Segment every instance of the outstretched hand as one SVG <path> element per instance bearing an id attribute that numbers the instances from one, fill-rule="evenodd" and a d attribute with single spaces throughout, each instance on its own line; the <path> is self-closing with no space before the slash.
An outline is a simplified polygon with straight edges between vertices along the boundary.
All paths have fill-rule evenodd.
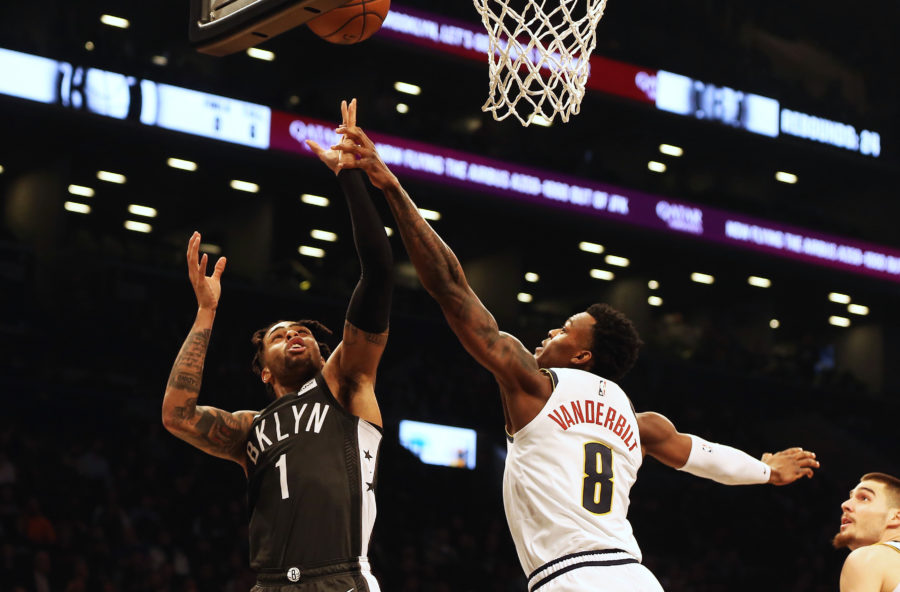
<path id="1" fill-rule="evenodd" d="M 353 161 L 355 158 L 352 154 L 344 152 L 338 148 L 332 147 L 327 150 L 321 147 L 317 142 L 307 139 L 306 143 L 321 161 L 333 172 L 337 175 L 341 170 L 341 164 Z M 341 127 L 354 127 L 356 123 L 357 103 L 355 98 L 348 103 L 344 100 L 341 104 L 342 122 Z"/>
<path id="2" fill-rule="evenodd" d="M 342 142 L 330 148 L 339 150 L 351 157 L 340 161 L 339 168 L 360 168 L 367 174 L 371 183 L 376 187 L 383 190 L 389 185 L 399 182 L 378 154 L 375 146 L 371 139 L 354 123 L 350 125 L 344 123 L 335 131 L 343 136 Z"/>
<path id="3" fill-rule="evenodd" d="M 820 464 L 815 458 L 815 453 L 796 447 L 781 451 L 775 454 L 769 453 L 764 454 L 761 460 L 771 468 L 769 483 L 779 486 L 789 484 L 803 477 L 813 478 L 813 469 L 819 468 Z"/>
<path id="4" fill-rule="evenodd" d="M 201 237 L 200 233 L 195 231 L 189 241 L 187 253 L 187 262 L 189 275 L 197 300 L 199 309 L 216 310 L 221 291 L 221 277 L 226 265 L 226 258 L 222 257 L 217 260 L 211 277 L 206 275 L 208 260 L 208 256 L 204 253 L 198 260 Z"/>

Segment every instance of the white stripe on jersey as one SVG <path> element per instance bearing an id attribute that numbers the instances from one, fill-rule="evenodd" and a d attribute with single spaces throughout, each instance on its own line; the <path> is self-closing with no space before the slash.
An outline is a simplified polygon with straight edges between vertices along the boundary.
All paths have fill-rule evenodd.
<path id="1" fill-rule="evenodd" d="M 365 420 L 359 418 L 357 434 L 359 449 L 362 506 L 361 511 L 361 538 L 362 544 L 360 553 L 363 557 L 367 556 L 370 539 L 377 513 L 374 486 L 375 473 L 377 464 L 379 448 L 382 437 L 382 432 Z"/>
<path id="2" fill-rule="evenodd" d="M 549 562 L 568 554 L 594 550 L 619 549 L 640 561 L 641 553 L 627 518 L 630 491 L 642 461 L 637 421 L 628 398 L 619 386 L 591 373 L 572 369 L 552 369 L 559 380 L 541 412 L 508 442 L 508 454 L 504 473 L 503 496 L 509 527 L 524 571 L 527 575 Z"/>
<path id="3" fill-rule="evenodd" d="M 368 592 L 381 592 L 379 584 L 371 572 L 369 561 L 366 557 L 359 557 L 361 575 L 368 586 Z"/>

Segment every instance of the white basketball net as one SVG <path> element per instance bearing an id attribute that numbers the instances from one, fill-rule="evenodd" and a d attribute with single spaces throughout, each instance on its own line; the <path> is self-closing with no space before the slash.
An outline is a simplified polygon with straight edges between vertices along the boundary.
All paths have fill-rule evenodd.
<path id="1" fill-rule="evenodd" d="M 607 0 L 473 0 L 490 37 L 489 50 L 490 95 L 482 110 L 492 112 L 494 119 L 501 120 L 513 115 L 526 127 L 539 117 L 551 123 L 558 112 L 563 122 L 579 112 L 590 67 L 589 60 L 596 43 L 596 28 L 603 14 Z"/>

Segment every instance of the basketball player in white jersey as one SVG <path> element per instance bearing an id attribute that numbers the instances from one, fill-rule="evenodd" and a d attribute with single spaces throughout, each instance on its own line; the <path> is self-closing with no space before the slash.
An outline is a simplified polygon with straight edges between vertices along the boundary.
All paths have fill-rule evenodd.
<path id="1" fill-rule="evenodd" d="M 851 491 L 848 499 L 841 504 L 842 514 L 840 530 L 833 540 L 835 548 L 848 547 L 851 551 L 843 566 L 840 579 L 840 592 L 900 592 L 900 479 L 883 473 L 869 473 L 862 476 L 858 485 Z"/>
<path id="2" fill-rule="evenodd" d="M 630 491 L 645 453 L 670 466 L 727 484 L 771 483 L 781 485 L 811 474 L 817 464 L 812 453 L 797 448 L 766 456 L 763 463 L 738 450 L 679 433 L 668 419 L 656 413 L 635 413 L 627 396 L 616 383 L 632 366 L 641 342 L 630 321 L 607 305 L 597 304 L 569 318 L 561 328 L 553 329 L 533 354 L 514 336 L 499 331 L 497 323 L 468 284 L 457 257 L 421 216 L 416 206 L 377 153 L 371 140 L 357 126 L 341 126 L 336 131 L 346 137 L 335 149 L 356 154 L 356 160 L 343 162 L 344 168 L 361 168 L 386 196 L 407 251 L 425 288 L 439 302 L 448 323 L 469 353 L 493 374 L 499 385 L 508 438 L 508 453 L 504 477 L 504 503 L 509 525 L 531 591 L 661 591 L 654 575 L 640 564 L 641 553 L 627 518 Z"/>

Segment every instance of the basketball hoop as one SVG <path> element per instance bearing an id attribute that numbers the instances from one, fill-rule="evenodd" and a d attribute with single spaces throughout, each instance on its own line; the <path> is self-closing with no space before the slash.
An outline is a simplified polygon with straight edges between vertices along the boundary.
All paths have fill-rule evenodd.
<path id="1" fill-rule="evenodd" d="M 606 0 L 473 0 L 489 35 L 489 56 L 490 95 L 481 110 L 493 113 L 494 119 L 499 121 L 513 115 L 526 127 L 540 118 L 549 124 L 558 113 L 564 123 L 570 116 L 579 112 L 590 68 L 590 56 L 596 45 L 596 27 L 604 12 Z M 513 2 L 523 7 L 519 11 L 512 7 Z"/>
<path id="2" fill-rule="evenodd" d="M 191 0 L 191 22 L 189 34 L 190 40 L 200 52 L 216 56 L 224 56 L 253 47 L 271 38 L 296 27 L 326 12 L 345 4 L 349 0 Z"/>

